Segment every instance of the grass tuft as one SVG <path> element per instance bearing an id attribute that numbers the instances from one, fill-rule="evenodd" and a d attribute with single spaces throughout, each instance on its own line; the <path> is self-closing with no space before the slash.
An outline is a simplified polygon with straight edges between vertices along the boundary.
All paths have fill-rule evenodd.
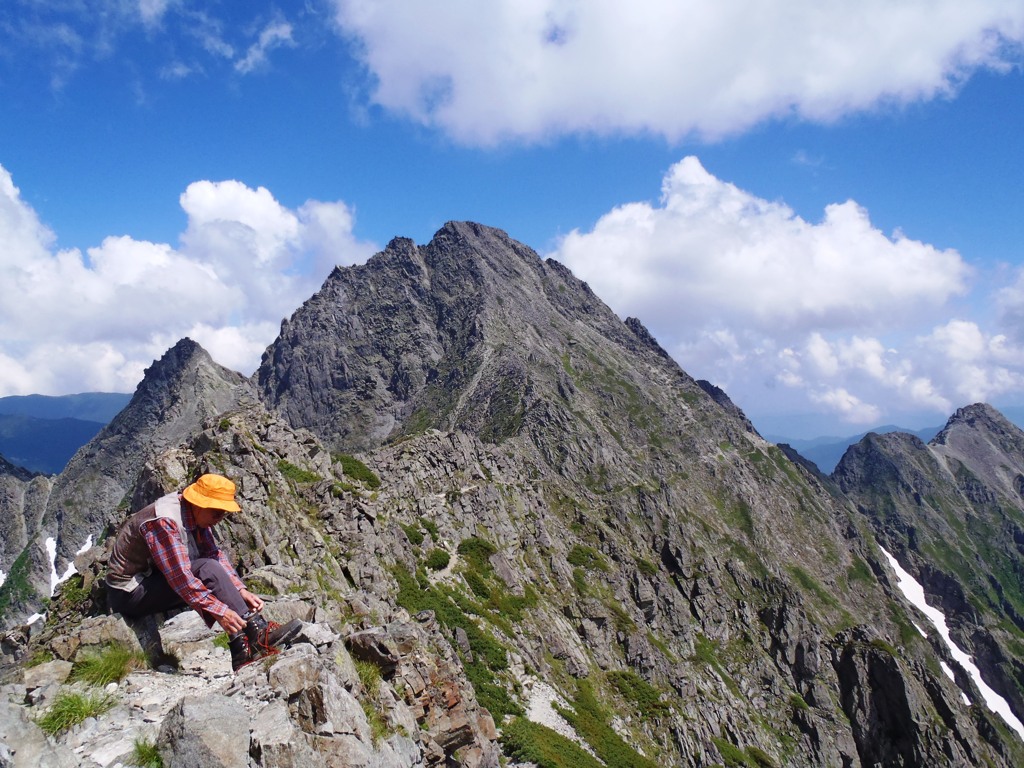
<path id="1" fill-rule="evenodd" d="M 341 464 L 343 473 L 347 476 L 363 484 L 372 490 L 378 489 L 381 485 L 381 481 L 378 476 L 363 463 L 353 456 L 346 454 L 336 454 L 331 457 L 336 461 Z"/>
<path id="2" fill-rule="evenodd" d="M 355 658 L 353 661 L 359 678 L 363 688 L 368 696 L 375 698 L 379 692 L 382 679 L 382 674 L 380 668 L 372 662 Z"/>
<path id="3" fill-rule="evenodd" d="M 410 543 L 414 546 L 418 546 L 422 544 L 424 540 L 424 534 L 417 526 L 399 523 L 399 525 L 405 533 Z"/>
<path id="4" fill-rule="evenodd" d="M 111 682 L 119 682 L 133 671 L 145 667 L 146 661 L 144 654 L 121 645 L 108 644 L 98 649 L 83 652 L 75 662 L 71 674 L 71 681 L 79 680 L 103 687 Z"/>
<path id="5" fill-rule="evenodd" d="M 300 467 L 283 459 L 277 462 L 277 468 L 286 479 L 296 483 L 314 483 L 323 480 L 320 476 L 315 473 Z"/>
<path id="6" fill-rule="evenodd" d="M 398 566 L 393 572 L 399 587 L 396 599 L 398 604 L 412 613 L 431 609 L 439 622 L 451 632 L 461 629 L 466 633 L 472 653 L 472 661 L 464 659 L 465 672 L 473 686 L 480 704 L 487 708 L 498 723 L 506 715 L 520 715 L 524 712 L 499 682 L 498 674 L 508 669 L 509 664 L 506 649 L 491 633 L 483 629 L 466 614 L 464 609 L 456 602 L 454 594 L 429 585 L 424 577 L 422 584 L 418 577 Z"/>
<path id="7" fill-rule="evenodd" d="M 667 704 L 660 699 L 660 691 L 633 671 L 613 671 L 608 674 L 609 680 L 624 698 L 634 703 L 644 719 L 652 719 L 668 714 L 669 708 Z"/>
<path id="8" fill-rule="evenodd" d="M 91 717 L 95 717 L 111 709 L 114 704 L 114 697 L 102 692 L 94 692 L 85 694 L 76 692 L 65 692 L 58 695 L 54 702 L 37 722 L 40 728 L 49 735 L 57 735 L 65 731 Z"/>
<path id="9" fill-rule="evenodd" d="M 658 768 L 658 764 L 642 755 L 627 743 L 610 725 L 608 712 L 600 705 L 588 680 L 579 680 L 575 697 L 568 708 L 555 704 L 554 707 L 576 730 L 608 768 Z"/>
<path id="10" fill-rule="evenodd" d="M 568 561 L 571 565 L 592 570 L 608 571 L 608 567 L 604 560 L 603 556 L 594 548 L 584 545 L 577 544 L 573 546 L 567 558 Z"/>
<path id="11" fill-rule="evenodd" d="M 163 768 L 163 761 L 155 743 L 144 739 L 136 739 L 133 745 L 133 749 L 131 757 L 131 764 L 140 768 Z"/>
<path id="12" fill-rule="evenodd" d="M 518 717 L 502 729 L 502 743 L 505 754 L 517 763 L 533 763 L 539 768 L 603 768 L 602 764 L 574 742 L 543 725 L 530 721 L 524 717 Z"/>
<path id="13" fill-rule="evenodd" d="M 484 575 L 489 574 L 492 569 L 489 558 L 497 552 L 497 548 L 486 540 L 476 537 L 469 537 L 458 544 L 458 554 L 462 557 L 478 572 Z"/>

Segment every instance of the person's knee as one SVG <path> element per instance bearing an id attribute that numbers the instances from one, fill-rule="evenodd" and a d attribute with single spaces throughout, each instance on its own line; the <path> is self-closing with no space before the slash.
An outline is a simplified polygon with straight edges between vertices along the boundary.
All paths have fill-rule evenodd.
<path id="1" fill-rule="evenodd" d="M 202 581 L 209 588 L 216 584 L 222 583 L 224 579 L 228 578 L 227 573 L 223 566 L 218 560 L 205 558 L 194 561 L 193 566 L 193 574 Z"/>
<path id="2" fill-rule="evenodd" d="M 193 562 L 192 570 L 194 575 L 219 599 L 241 615 L 246 612 L 247 608 L 231 578 L 227 570 L 219 560 L 213 559 L 200 559 Z"/>

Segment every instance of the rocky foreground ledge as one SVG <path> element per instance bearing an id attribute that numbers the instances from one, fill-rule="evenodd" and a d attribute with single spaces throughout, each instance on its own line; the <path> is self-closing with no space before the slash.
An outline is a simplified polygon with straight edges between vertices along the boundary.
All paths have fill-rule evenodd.
<path id="1" fill-rule="evenodd" d="M 232 673 L 228 651 L 215 643 L 220 630 L 209 630 L 193 611 L 183 611 L 159 624 L 153 619 L 130 624 L 118 615 L 89 617 L 67 634 L 56 633 L 46 644 L 51 659 L 29 666 L 9 663 L 19 643 L 18 630 L 4 637 L 5 662 L 0 697 L 0 768 L 12 766 L 119 768 L 137 764 L 136 743 L 156 746 L 164 765 L 220 768 L 339 766 L 392 768 L 440 765 L 453 758 L 468 768 L 497 766 L 499 750 L 493 718 L 477 704 L 454 650 L 439 643 L 433 614 L 428 611 L 406 620 L 344 633 L 335 631 L 303 600 L 282 599 L 268 604 L 265 614 L 276 621 L 303 619 L 303 629 L 291 647 Z M 162 661 L 97 690 L 115 702 L 110 709 L 55 736 L 47 736 L 36 723 L 61 693 L 88 687 L 71 676 L 76 658 L 112 644 L 124 646 Z"/>

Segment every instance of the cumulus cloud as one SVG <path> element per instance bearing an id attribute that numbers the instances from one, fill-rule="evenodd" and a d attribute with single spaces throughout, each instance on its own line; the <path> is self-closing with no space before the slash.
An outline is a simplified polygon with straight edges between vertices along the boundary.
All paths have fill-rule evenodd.
<path id="1" fill-rule="evenodd" d="M 966 291 L 970 270 L 955 251 L 938 249 L 899 235 L 890 238 L 872 226 L 867 212 L 852 201 L 828 206 L 820 223 L 806 222 L 783 204 L 760 199 L 709 174 L 695 157 L 687 157 L 672 167 L 663 181 L 660 204 L 636 203 L 623 205 L 602 216 L 591 232 L 574 231 L 561 239 L 557 256 L 572 268 L 586 271 L 599 295 L 629 311 L 643 307 L 655 323 L 670 317 L 692 324 L 724 321 L 785 329 L 883 326 L 899 316 L 932 307 Z"/>
<path id="2" fill-rule="evenodd" d="M 995 306 L 1002 322 L 1017 342 L 1024 342 L 1024 268 L 1018 268 L 1015 273 L 996 294 Z"/>
<path id="3" fill-rule="evenodd" d="M 709 174 L 695 157 L 686 157 L 666 173 L 659 203 L 626 203 L 603 215 L 589 232 L 575 230 L 562 238 L 552 254 L 593 287 L 621 316 L 639 316 L 690 373 L 721 385 L 751 412 L 771 406 L 779 391 L 788 391 L 852 423 L 870 425 L 895 408 L 946 413 L 958 405 L 991 398 L 1021 386 L 1024 357 L 1022 345 L 1003 334 L 988 332 L 972 322 L 948 320 L 952 301 L 970 291 L 973 272 L 956 251 L 939 249 L 901 234 L 886 235 L 873 226 L 867 211 L 852 201 L 827 206 L 820 222 L 805 221 L 783 204 L 761 199 Z M 1006 308 L 1024 306 L 1023 281 L 1002 291 Z"/>
<path id="4" fill-rule="evenodd" d="M 334 265 L 362 262 L 376 247 L 354 238 L 352 213 L 343 202 L 309 201 L 295 211 L 282 206 L 265 188 L 252 189 L 236 181 L 191 183 L 179 200 L 189 219 L 179 247 L 137 240 L 127 236 L 109 237 L 95 248 L 54 251 L 55 237 L 22 198 L 9 173 L 0 166 L 0 275 L 6 291 L 0 314 L 0 394 L 57 393 L 92 390 L 130 391 L 138 382 L 145 367 L 183 336 L 190 336 L 209 350 L 218 362 L 247 374 L 254 370 L 265 347 L 275 338 L 281 320 L 314 292 Z"/>
<path id="5" fill-rule="evenodd" d="M 612 0 L 504 0 L 475 6 L 472 14 L 460 0 L 440 0 L 427 4 L 406 0 L 333 0 L 340 31 L 358 42 L 358 53 L 373 79 L 371 98 L 376 103 L 428 125 L 436 125 L 464 142 L 486 144 L 505 139 L 538 140 L 559 132 L 652 133 L 676 139 L 695 134 L 712 138 L 739 132 L 768 117 L 793 115 L 825 121 L 884 102 L 904 103 L 948 93 L 978 67 L 1002 68 L 1024 37 L 1024 7 L 1017 0 L 965 3 L 960 0 L 869 0 L 856 4 L 793 0 L 784 5 L 726 0 L 702 3 L 644 0 L 626 4 Z"/>

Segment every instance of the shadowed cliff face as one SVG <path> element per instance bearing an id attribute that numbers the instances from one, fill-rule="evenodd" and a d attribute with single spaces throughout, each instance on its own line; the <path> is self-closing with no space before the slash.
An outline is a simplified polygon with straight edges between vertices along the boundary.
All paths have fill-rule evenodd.
<path id="1" fill-rule="evenodd" d="M 907 434 L 870 435 L 848 450 L 832 477 L 866 517 L 882 542 L 923 585 L 931 603 L 943 609 L 956 642 L 974 655 L 986 682 L 1011 703 L 1017 715 L 1024 711 L 1024 670 L 1019 652 L 1024 648 L 1024 505 L 1020 489 L 1024 488 L 1024 433 L 988 405 L 978 404 L 958 410 L 939 434 L 927 445 Z"/>
<path id="2" fill-rule="evenodd" d="M 223 533 L 242 572 L 268 594 L 302 600 L 340 636 L 417 621 L 429 628 L 428 644 L 453 670 L 453 691 L 482 713 L 474 730 L 435 728 L 441 755 L 411 729 L 418 764 L 435 764 L 471 734 L 481 765 L 495 757 L 488 716 L 500 727 L 526 711 L 535 682 L 552 684 L 565 702 L 564 712 L 592 747 L 619 755 L 617 764 L 646 765 L 638 749 L 658 764 L 867 765 L 1019 764 L 1024 748 L 980 707 L 967 708 L 929 643 L 916 632 L 866 523 L 816 476 L 761 439 L 723 391 L 684 374 L 636 319 L 623 322 L 564 268 L 489 227 L 449 223 L 426 246 L 399 239 L 363 266 L 335 269 L 319 292 L 286 321 L 253 380 L 263 404 L 248 401 L 221 375 L 234 401 L 215 415 L 191 416 L 192 432 L 143 461 L 132 492 L 135 506 L 207 469 L 235 478 L 246 514 L 226 520 Z M 189 365 L 172 377 L 148 376 L 143 386 L 173 392 L 207 367 Z M 385 691 L 415 710 L 416 698 L 383 667 Z M 165 397 L 147 397 L 143 423 L 163 424 Z M 898 478 L 900 466 L 878 461 L 878 472 Z M 292 712 L 298 730 L 323 723 Z M 47 643 L 68 648 L 48 625 Z"/>

